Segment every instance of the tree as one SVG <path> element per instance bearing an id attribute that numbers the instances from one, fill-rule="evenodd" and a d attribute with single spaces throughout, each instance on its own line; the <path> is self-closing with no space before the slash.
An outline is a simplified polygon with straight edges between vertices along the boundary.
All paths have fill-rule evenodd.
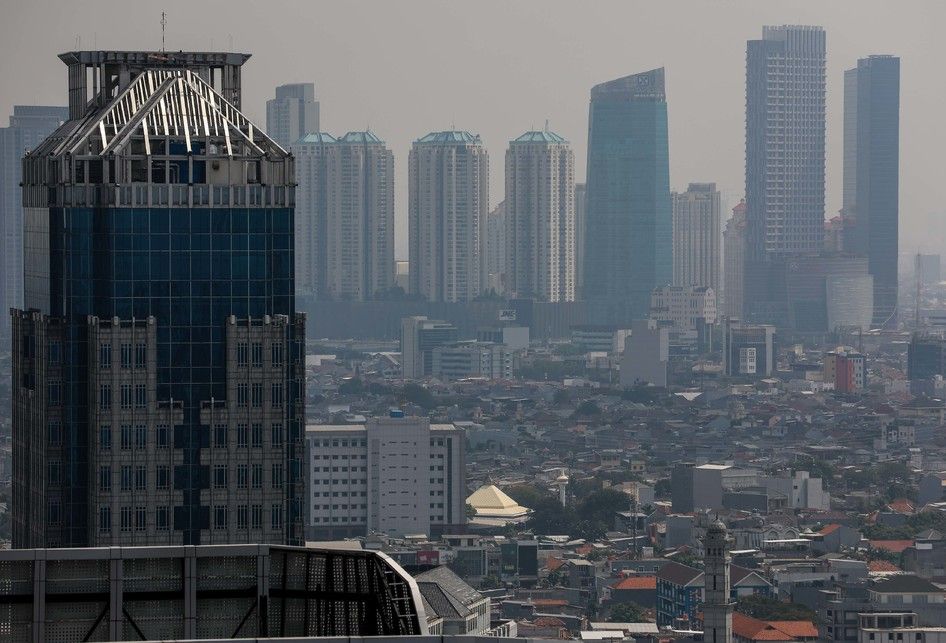
<path id="1" fill-rule="evenodd" d="M 417 384 L 409 383 L 404 386 L 403 393 L 406 400 L 428 410 L 435 408 L 437 403 L 432 393 L 424 387 Z"/>
<path id="2" fill-rule="evenodd" d="M 786 603 L 774 598 L 758 595 L 749 595 L 738 599 L 735 610 L 740 613 L 761 620 L 808 620 L 815 621 L 817 615 L 813 611 L 798 603 Z"/>
<path id="3" fill-rule="evenodd" d="M 467 503 L 465 506 L 465 513 L 467 520 L 473 519 L 476 515 L 476 511 L 474 507 Z"/>
<path id="4" fill-rule="evenodd" d="M 587 417 L 592 416 L 596 416 L 601 414 L 601 410 L 595 402 L 591 400 L 586 400 L 581 402 L 576 409 L 575 414 L 578 415 Z"/>
<path id="5" fill-rule="evenodd" d="M 610 608 L 610 612 L 608 618 L 608 622 L 617 623 L 637 623 L 646 621 L 646 613 L 643 607 L 633 602 L 613 604 Z"/>

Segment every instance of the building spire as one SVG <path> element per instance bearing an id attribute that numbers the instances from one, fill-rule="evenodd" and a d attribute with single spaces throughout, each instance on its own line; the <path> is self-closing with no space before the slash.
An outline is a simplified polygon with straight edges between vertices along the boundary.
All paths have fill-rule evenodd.
<path id="1" fill-rule="evenodd" d="M 161 23 L 162 39 L 162 45 L 161 49 L 162 53 L 166 51 L 165 43 L 165 39 L 166 25 L 167 24 L 166 17 L 166 13 L 162 10 L 161 16 L 161 20 L 160 25 Z"/>

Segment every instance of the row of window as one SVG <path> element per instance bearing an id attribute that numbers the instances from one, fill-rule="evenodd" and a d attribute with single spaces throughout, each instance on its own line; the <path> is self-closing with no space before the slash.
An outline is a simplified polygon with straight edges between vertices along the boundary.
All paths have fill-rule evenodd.
<path id="1" fill-rule="evenodd" d="M 367 509 L 367 504 L 326 504 L 324 505 L 318 504 L 313 505 L 313 510 L 347 510 L 351 509 L 355 510 L 360 509 Z"/>
<path id="2" fill-rule="evenodd" d="M 120 448 L 124 450 L 148 448 L 148 427 L 144 425 L 120 425 Z M 263 447 L 264 424 L 255 423 L 251 425 L 241 424 L 236 425 L 236 447 L 241 448 L 253 447 L 258 448 Z M 170 426 L 162 424 L 155 427 L 155 447 L 160 448 L 169 448 L 171 436 Z M 113 445 L 113 433 L 111 425 L 100 425 L 99 430 L 99 449 L 103 451 L 111 450 Z M 228 444 L 228 424 L 215 425 L 213 433 L 215 448 L 226 448 Z M 281 448 L 284 442 L 283 424 L 275 423 L 270 426 L 270 447 Z M 57 423 L 50 423 L 50 444 L 61 444 L 61 425 Z M 53 437 L 55 427 L 55 442 Z"/>
<path id="3" fill-rule="evenodd" d="M 136 384 L 133 388 L 131 384 L 120 384 L 120 408 L 126 410 L 134 408 L 139 409 L 146 409 L 148 404 L 147 386 L 144 384 Z M 99 385 L 99 411 L 109 411 L 112 407 L 112 385 L 108 383 Z"/>
<path id="4" fill-rule="evenodd" d="M 123 533 L 148 531 L 148 515 L 147 508 L 143 506 L 132 507 L 124 506 L 119 509 L 119 531 Z M 263 505 L 239 505 L 236 509 L 236 525 L 238 529 L 263 529 Z M 228 506 L 214 506 L 212 511 L 214 530 L 228 529 L 229 510 Z M 166 506 L 158 506 L 154 511 L 156 531 L 168 531 L 170 527 L 170 508 Z M 112 508 L 108 505 L 99 507 L 99 532 L 104 534 L 113 532 L 112 515 Z M 270 526 L 272 530 L 282 530 L 283 518 L 283 506 L 274 503 L 270 508 Z M 50 504 L 50 514 L 54 510 Z"/>
<path id="5" fill-rule="evenodd" d="M 251 365 L 254 368 L 263 368 L 263 345 L 260 341 L 249 344 L 246 342 L 237 342 L 237 365 L 240 367 L 246 367 Z M 283 345 L 278 343 L 272 343 L 270 353 L 270 365 L 275 368 L 281 367 L 283 362 Z"/>
<path id="6" fill-rule="evenodd" d="M 262 488 L 263 469 L 261 464 L 255 463 L 251 468 L 246 464 L 236 464 L 236 485 L 238 489 L 246 489 L 250 481 L 254 490 Z M 229 473 L 228 466 L 224 464 L 214 465 L 212 482 L 215 489 L 228 489 Z M 271 483 L 272 489 L 282 489 L 284 482 L 284 468 L 282 463 L 272 463 L 271 468 Z"/>
<path id="7" fill-rule="evenodd" d="M 130 343 L 124 343 L 120 344 L 120 365 L 122 369 L 129 369 L 133 368 L 138 369 L 145 368 L 147 360 L 147 348 L 145 342 L 139 342 L 133 345 Z M 111 368 L 112 364 L 112 356 L 111 343 L 105 342 L 99 345 L 99 367 L 103 369 Z"/>
<path id="8" fill-rule="evenodd" d="M 260 448 L 264 446 L 264 425 L 260 423 L 247 424 L 242 423 L 236 425 L 236 447 L 241 448 L 246 448 L 250 446 L 254 448 Z M 225 424 L 216 424 L 213 430 L 213 447 L 218 448 L 226 448 L 229 444 L 229 426 Z M 270 426 L 270 447 L 281 448 L 284 441 L 283 424 L 275 423 Z"/>
<path id="9" fill-rule="evenodd" d="M 236 510 L 236 529 L 262 529 L 263 523 L 263 505 L 237 505 Z M 213 530 L 225 530 L 229 528 L 230 508 L 225 505 L 212 507 L 213 523 Z M 270 508 L 270 528 L 275 531 L 282 529 L 283 521 L 283 508 L 281 504 L 273 504 Z"/>
<path id="10" fill-rule="evenodd" d="M 130 465 L 121 465 L 119 469 L 119 487 L 121 491 L 148 490 L 148 471 L 146 465 L 138 465 L 134 467 Z M 155 487 L 159 490 L 165 490 L 170 489 L 171 478 L 169 465 L 157 465 L 155 469 Z M 111 465 L 101 465 L 99 471 L 99 491 L 104 492 L 110 492 L 113 487 L 113 471 Z"/>
<path id="11" fill-rule="evenodd" d="M 119 444 L 121 450 L 140 449 L 148 448 L 148 427 L 144 425 L 121 425 L 119 434 L 120 440 Z M 111 451 L 113 444 L 113 431 L 111 425 L 100 425 L 99 430 L 99 449 L 103 451 Z M 160 448 L 168 448 L 170 444 L 170 426 L 162 424 L 155 427 L 155 447 Z"/>
<path id="12" fill-rule="evenodd" d="M 262 408 L 264 401 L 264 389 L 262 383 L 253 383 L 251 387 L 248 383 L 239 383 L 237 386 L 237 407 L 240 408 Z M 274 409 L 281 409 L 283 406 L 283 387 L 281 382 L 274 382 L 271 384 L 270 407 Z"/>

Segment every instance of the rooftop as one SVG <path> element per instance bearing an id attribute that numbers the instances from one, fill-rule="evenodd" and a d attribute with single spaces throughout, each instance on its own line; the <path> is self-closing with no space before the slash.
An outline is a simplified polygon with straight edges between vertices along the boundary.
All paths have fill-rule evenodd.
<path id="1" fill-rule="evenodd" d="M 461 144 L 480 144 L 481 140 L 479 135 L 464 131 L 451 130 L 451 131 L 432 132 L 416 140 L 414 144 L 448 144 L 452 143 Z"/>
<path id="2" fill-rule="evenodd" d="M 533 142 L 546 143 L 557 143 L 564 144 L 569 142 L 566 139 L 559 135 L 546 129 L 542 131 L 530 131 L 526 132 L 512 141 L 512 143 L 529 143 Z"/>

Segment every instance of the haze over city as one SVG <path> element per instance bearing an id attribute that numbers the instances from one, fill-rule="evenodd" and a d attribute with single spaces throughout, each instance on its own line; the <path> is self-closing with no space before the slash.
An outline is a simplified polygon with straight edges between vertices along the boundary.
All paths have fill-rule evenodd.
<path id="1" fill-rule="evenodd" d="M 818 24 L 827 32 L 827 105 L 826 218 L 834 216 L 841 206 L 842 72 L 870 53 L 901 56 L 901 251 L 942 252 L 946 233 L 946 209 L 939 194 L 944 175 L 941 150 L 946 149 L 946 129 L 940 126 L 946 107 L 946 84 L 939 81 L 946 48 L 938 28 L 946 21 L 946 3 L 930 0 L 901 3 L 882 0 L 784 1 L 728 0 L 717 2 L 650 1 L 585 3 L 487 0 L 480 2 L 252 2 L 238 6 L 220 1 L 144 3 L 95 0 L 90 2 L 7 1 L 0 32 L 0 113 L 8 113 L 13 104 L 62 104 L 65 69 L 56 55 L 77 48 L 161 49 L 160 12 L 167 11 L 167 50 L 233 50 L 253 54 L 244 71 L 244 111 L 256 122 L 265 123 L 265 104 L 276 84 L 313 81 L 321 108 L 322 129 L 335 134 L 371 127 L 395 153 L 397 258 L 407 259 L 407 154 L 412 141 L 430 131 L 455 127 L 480 134 L 491 155 L 490 204 L 503 200 L 502 153 L 510 139 L 546 124 L 570 141 L 575 152 L 576 180 L 584 181 L 589 91 L 595 83 L 661 66 L 666 67 L 672 188 L 683 190 L 690 181 L 716 181 L 723 195 L 723 207 L 735 205 L 744 193 L 745 44 L 769 24 Z"/>

